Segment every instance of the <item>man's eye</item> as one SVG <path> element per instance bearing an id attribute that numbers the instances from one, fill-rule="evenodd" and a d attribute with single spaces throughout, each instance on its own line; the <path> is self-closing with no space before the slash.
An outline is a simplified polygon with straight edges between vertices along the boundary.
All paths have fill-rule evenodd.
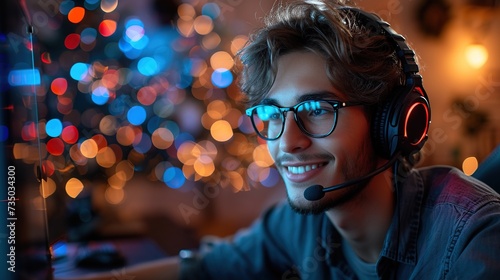
<path id="1" fill-rule="evenodd" d="M 281 119 L 281 114 L 279 113 L 275 113 L 270 115 L 270 120 L 277 120 Z"/>

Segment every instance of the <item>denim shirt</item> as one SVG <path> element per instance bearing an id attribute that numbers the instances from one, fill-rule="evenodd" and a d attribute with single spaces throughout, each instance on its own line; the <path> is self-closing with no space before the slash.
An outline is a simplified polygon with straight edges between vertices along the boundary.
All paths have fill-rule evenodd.
<path id="1" fill-rule="evenodd" d="M 377 266 L 377 271 L 380 279 L 498 279 L 500 272 L 500 196 L 486 185 L 452 167 L 437 166 L 412 171 L 399 190 L 398 207 L 386 236 Z M 315 215 L 301 215 L 294 212 L 287 203 L 283 202 L 269 210 L 249 228 L 236 234 L 230 242 L 217 243 L 210 252 L 204 255 L 195 267 L 181 276 L 186 279 L 357 279 L 356 275 L 348 265 L 342 253 L 342 238 L 325 214 Z"/>

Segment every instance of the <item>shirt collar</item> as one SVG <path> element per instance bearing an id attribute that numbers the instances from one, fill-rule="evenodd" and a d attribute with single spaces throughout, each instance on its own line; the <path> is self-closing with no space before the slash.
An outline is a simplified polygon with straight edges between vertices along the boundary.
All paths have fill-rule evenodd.
<path id="1" fill-rule="evenodd" d="M 401 183 L 396 186 L 397 192 L 397 207 L 391 224 L 388 231 L 381 254 L 382 262 L 384 258 L 395 262 L 399 262 L 409 264 L 416 264 L 417 239 L 420 223 L 420 217 L 424 194 L 424 185 L 421 177 L 417 170 L 412 170 L 405 179 L 404 183 Z M 324 215 L 321 233 L 322 246 L 325 250 L 328 264 L 334 266 L 339 265 L 340 258 L 342 255 L 340 247 L 343 242 L 340 235 L 326 215 Z"/>

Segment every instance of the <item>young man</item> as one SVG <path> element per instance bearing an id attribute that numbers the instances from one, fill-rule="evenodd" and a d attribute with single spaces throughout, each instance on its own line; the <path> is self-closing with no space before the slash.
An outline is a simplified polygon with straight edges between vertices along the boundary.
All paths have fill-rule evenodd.
<path id="1" fill-rule="evenodd" d="M 196 279 L 484 279 L 491 279 L 500 275 L 500 199 L 490 188 L 452 168 L 442 167 L 411 170 L 415 154 L 424 144 L 430 118 L 430 110 L 413 55 L 402 38 L 372 16 L 331 1 L 299 1 L 275 9 L 263 28 L 252 36 L 249 43 L 241 52 L 243 67 L 241 86 L 251 106 L 247 111 L 259 136 L 267 140 L 268 148 L 286 185 L 288 202 L 271 209 L 247 231 L 237 234 L 232 242 L 219 244 L 201 259 L 195 269 L 184 271 Z M 324 192 L 313 185 L 336 186 L 336 190 Z"/>
<path id="2" fill-rule="evenodd" d="M 441 167 L 413 169 L 416 154 L 425 142 L 430 116 L 430 109 L 413 54 L 402 38 L 375 17 L 359 10 L 347 8 L 340 2 L 326 1 L 298 1 L 275 9 L 266 22 L 266 26 L 253 35 L 241 54 L 242 65 L 241 86 L 251 107 L 247 111 L 259 136 L 267 140 L 269 150 L 286 185 L 288 201 L 272 208 L 250 228 L 235 235 L 230 242 L 217 243 L 209 252 L 180 261 L 180 278 L 185 279 L 493 279 L 500 274 L 500 197 L 488 187 L 453 168 Z M 156 273 L 178 272 L 178 262 L 159 262 Z"/>

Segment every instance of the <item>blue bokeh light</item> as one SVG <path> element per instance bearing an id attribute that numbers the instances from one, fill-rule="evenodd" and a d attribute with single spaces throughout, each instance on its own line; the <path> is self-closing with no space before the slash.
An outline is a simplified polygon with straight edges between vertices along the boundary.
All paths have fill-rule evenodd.
<path id="1" fill-rule="evenodd" d="M 0 125 L 0 142 L 3 142 L 7 140 L 9 136 L 9 132 L 8 127 L 4 125 Z"/>
<path id="2" fill-rule="evenodd" d="M 149 135 L 145 133 L 142 133 L 140 140 L 141 141 L 135 142 L 133 144 L 134 150 L 136 150 L 138 152 L 143 154 L 148 152 L 151 149 L 152 145 L 151 139 Z"/>
<path id="3" fill-rule="evenodd" d="M 40 75 L 40 73 L 38 69 L 20 69 L 16 70 L 13 70 L 9 72 L 8 77 L 8 81 L 9 85 L 14 86 L 40 85 L 41 80 Z"/>
<path id="4" fill-rule="evenodd" d="M 202 10 L 202 15 L 208 16 L 213 19 L 215 19 L 218 17 L 219 17 L 221 11 L 219 5 L 215 3 L 207 3 L 203 5 Z"/>
<path id="5" fill-rule="evenodd" d="M 88 45 L 93 43 L 94 42 L 95 42 L 97 35 L 97 30 L 93 28 L 89 27 L 87 28 L 86 28 L 81 32 L 80 37 L 81 42 L 82 42 Z"/>
<path id="6" fill-rule="evenodd" d="M 211 76 L 211 80 L 213 84 L 217 87 L 221 88 L 225 88 L 229 86 L 233 81 L 233 77 L 232 73 L 228 70 L 227 69 L 219 68 L 214 71 Z"/>
<path id="7" fill-rule="evenodd" d="M 109 99 L 109 93 L 108 89 L 102 86 L 98 86 L 100 87 L 95 88 L 92 92 L 91 98 L 94 103 L 98 105 L 104 105 Z"/>
<path id="8" fill-rule="evenodd" d="M 62 132 L 63 126 L 62 122 L 58 119 L 50 119 L 46 124 L 45 128 L 47 135 L 49 135 L 51 137 L 56 137 L 60 136 Z"/>
<path id="9" fill-rule="evenodd" d="M 183 186 L 186 180 L 182 172 L 182 170 L 177 167 L 171 167 L 166 169 L 163 175 L 163 180 L 167 186 L 173 189 L 178 189 Z"/>
<path id="10" fill-rule="evenodd" d="M 68 15 L 69 11 L 73 8 L 75 7 L 75 5 L 74 1 L 68 0 L 64 0 L 66 1 L 62 1 L 59 6 L 59 12 L 64 15 Z"/>
<path id="11" fill-rule="evenodd" d="M 136 125 L 141 125 L 146 119 L 147 113 L 146 115 L 146 110 L 141 106 L 134 106 L 130 108 L 127 114 L 127 119 L 131 124 Z"/>
<path id="12" fill-rule="evenodd" d="M 128 28 L 135 25 L 142 27 L 144 27 L 144 23 L 139 19 L 134 17 L 127 19 L 125 23 L 125 27 Z"/>
<path id="13" fill-rule="evenodd" d="M 79 62 L 73 65 L 70 70 L 70 76 L 75 80 L 80 81 L 84 79 L 87 75 L 88 73 L 89 65 L 85 63 Z"/>
<path id="14" fill-rule="evenodd" d="M 175 137 L 174 144 L 174 145 L 176 148 L 177 149 L 184 143 L 188 141 L 194 142 L 195 140 L 195 139 L 192 134 L 187 133 L 183 132 L 181 133 Z"/>
<path id="15" fill-rule="evenodd" d="M 145 76 L 152 76 L 158 73 L 158 65 L 154 58 L 148 57 L 144 57 L 139 60 L 137 67 L 138 71 Z"/>

